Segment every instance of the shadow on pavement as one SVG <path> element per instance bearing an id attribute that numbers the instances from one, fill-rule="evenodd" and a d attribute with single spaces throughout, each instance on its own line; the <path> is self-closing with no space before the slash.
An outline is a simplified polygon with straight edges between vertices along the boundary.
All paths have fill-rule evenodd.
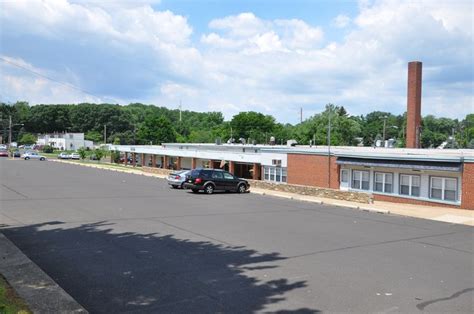
<path id="1" fill-rule="evenodd" d="M 233 247 L 206 242 L 196 242 L 176 238 L 170 235 L 126 233 L 118 233 L 114 231 L 112 223 L 102 222 L 87 224 L 72 228 L 64 226 L 60 221 L 19 227 L 1 228 L 2 232 L 76 300 L 91 312 L 113 313 L 122 312 L 175 312 L 185 313 L 248 312 L 263 311 L 265 305 L 279 302 L 285 300 L 284 294 L 291 290 L 306 287 L 305 281 L 290 282 L 284 278 L 266 281 L 251 277 L 248 272 L 277 267 L 266 263 L 284 259 L 277 253 L 263 254 L 241 247 Z M 311 309 L 302 308 L 295 310 L 282 310 L 277 313 L 315 313 L 320 311 Z"/>

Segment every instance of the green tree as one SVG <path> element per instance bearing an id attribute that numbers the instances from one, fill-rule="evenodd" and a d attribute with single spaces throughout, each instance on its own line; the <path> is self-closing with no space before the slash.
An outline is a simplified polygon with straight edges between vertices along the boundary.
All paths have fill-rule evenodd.
<path id="1" fill-rule="evenodd" d="M 151 142 L 154 144 L 159 144 L 169 142 L 176 142 L 176 134 L 174 129 L 169 119 L 164 116 L 156 116 L 152 115 L 146 117 L 144 121 L 139 127 L 137 134 L 137 137 L 142 144 L 148 144 Z"/>
<path id="2" fill-rule="evenodd" d="M 230 123 L 233 130 L 233 134 L 235 139 L 242 138 L 246 139 L 250 138 L 256 140 L 260 143 L 265 142 L 265 133 L 271 133 L 275 125 L 275 119 L 271 116 L 251 111 L 249 112 L 242 112 L 238 114 L 233 117 Z"/>
<path id="3" fill-rule="evenodd" d="M 94 153 L 96 156 L 98 161 L 100 162 L 102 158 L 106 157 L 106 151 L 100 148 L 96 148 L 98 149 L 95 149 Z"/>
<path id="4" fill-rule="evenodd" d="M 92 130 L 85 133 L 85 139 L 88 140 L 95 142 L 93 143 L 98 143 L 102 141 L 103 141 L 103 134 L 97 131 Z"/>
<path id="5" fill-rule="evenodd" d="M 45 153 L 53 153 L 54 150 L 52 146 L 46 145 L 42 147 L 42 152 Z"/>
<path id="6" fill-rule="evenodd" d="M 194 143 L 209 143 L 213 142 L 212 133 L 210 130 L 192 130 L 188 138 L 189 142 Z"/>
<path id="7" fill-rule="evenodd" d="M 77 151 L 81 159 L 83 160 L 85 159 L 87 154 L 87 150 L 83 147 L 82 147 L 77 150 Z"/>
<path id="8" fill-rule="evenodd" d="M 347 115 L 347 113 L 339 107 L 332 104 L 327 104 L 324 112 L 317 114 L 297 125 L 294 129 L 293 134 L 295 138 L 299 143 L 307 145 L 312 139 L 315 145 L 327 145 L 328 130 L 329 122 L 329 116 L 331 119 L 331 145 L 353 145 L 357 144 L 356 137 L 360 134 L 361 130 L 360 124 L 358 120 Z"/>
<path id="9" fill-rule="evenodd" d="M 36 143 L 37 137 L 34 135 L 30 133 L 24 133 L 19 140 L 18 143 L 22 145 L 27 144 L 32 144 Z"/>

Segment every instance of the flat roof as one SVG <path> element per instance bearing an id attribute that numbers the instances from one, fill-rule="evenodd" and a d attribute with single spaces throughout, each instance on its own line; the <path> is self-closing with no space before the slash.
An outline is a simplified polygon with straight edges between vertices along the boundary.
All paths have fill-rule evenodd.
<path id="1" fill-rule="evenodd" d="M 124 145 L 127 147 L 140 147 L 168 149 L 182 149 L 189 148 L 197 151 L 201 150 L 212 151 L 233 151 L 248 147 L 249 150 L 242 153 L 250 153 L 254 150 L 260 153 L 302 154 L 327 155 L 329 150 L 332 156 L 341 157 L 363 158 L 368 159 L 395 160 L 399 159 L 403 160 L 420 161 L 451 162 L 474 162 L 474 149 L 421 149 L 399 148 L 366 147 L 346 146 L 316 146 L 303 145 L 291 146 L 284 145 L 240 144 L 229 144 L 225 143 L 218 145 L 214 143 L 164 143 L 160 146 L 156 145 L 138 145 L 134 146 Z"/>
<path id="2" fill-rule="evenodd" d="M 437 161 L 458 162 L 463 161 L 474 162 L 474 149 L 421 149 L 399 148 L 364 147 L 346 146 L 331 146 L 329 149 L 328 146 L 297 146 L 295 147 L 287 147 L 278 151 L 294 154 L 304 154 L 327 155 L 329 151 L 331 155 L 339 157 L 348 157 L 374 159 L 396 159 L 401 158 L 405 160 L 422 160 Z"/>

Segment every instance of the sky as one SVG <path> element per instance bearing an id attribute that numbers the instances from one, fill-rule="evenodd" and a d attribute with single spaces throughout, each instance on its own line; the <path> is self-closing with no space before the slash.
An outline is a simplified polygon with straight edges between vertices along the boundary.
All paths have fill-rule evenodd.
<path id="1" fill-rule="evenodd" d="M 301 107 L 304 119 L 322 111 L 327 103 L 344 106 L 350 115 L 359 115 L 378 110 L 401 114 L 406 110 L 407 76 L 407 63 L 414 60 L 423 62 L 422 114 L 459 119 L 474 111 L 473 95 L 474 87 L 474 6 L 472 0 L 382 0 L 378 1 L 282 0 L 53 0 L 0 0 L 0 102 L 28 101 L 31 105 L 86 102 L 127 104 L 137 102 L 176 109 L 181 102 L 183 109 L 199 111 L 221 111 L 227 120 L 240 111 L 256 111 L 272 115 L 281 123 L 299 123 Z"/>

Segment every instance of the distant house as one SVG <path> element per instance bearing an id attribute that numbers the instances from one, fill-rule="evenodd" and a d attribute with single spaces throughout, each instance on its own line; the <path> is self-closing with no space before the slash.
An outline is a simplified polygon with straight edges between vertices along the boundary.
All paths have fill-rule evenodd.
<path id="1" fill-rule="evenodd" d="M 52 134 L 46 134 L 38 136 L 37 145 L 49 145 L 56 149 L 63 150 L 76 150 L 82 147 L 88 148 L 92 149 L 94 145 L 92 141 L 86 140 L 84 138 L 84 133 L 56 133 Z"/>

